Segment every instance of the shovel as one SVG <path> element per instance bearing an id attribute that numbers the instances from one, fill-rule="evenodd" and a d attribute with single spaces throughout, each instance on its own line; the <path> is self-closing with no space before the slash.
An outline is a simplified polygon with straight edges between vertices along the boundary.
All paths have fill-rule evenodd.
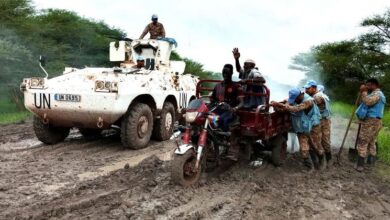
<path id="1" fill-rule="evenodd" d="M 359 122 L 357 134 L 355 142 L 355 144 L 354 148 L 349 148 L 348 155 L 349 161 L 354 162 L 355 162 L 358 154 L 357 148 L 358 140 L 360 133 L 361 129 L 361 125 Z"/>
<path id="2" fill-rule="evenodd" d="M 345 142 L 347 136 L 353 119 L 355 115 L 355 112 L 357 108 L 360 101 L 361 94 L 359 93 L 355 102 L 354 108 L 353 110 L 347 126 L 347 128 L 344 135 L 343 140 L 338 153 L 337 156 L 337 164 L 341 165 L 340 160 L 341 162 L 341 156 Z M 349 149 L 352 150 L 354 149 Z"/>

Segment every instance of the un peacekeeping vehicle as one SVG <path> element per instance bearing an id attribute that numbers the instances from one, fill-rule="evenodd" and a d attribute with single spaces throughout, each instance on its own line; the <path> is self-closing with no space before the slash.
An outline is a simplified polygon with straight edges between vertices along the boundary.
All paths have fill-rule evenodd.
<path id="1" fill-rule="evenodd" d="M 176 43 L 172 38 L 159 40 L 133 40 L 127 38 L 110 43 L 110 60 L 118 67 L 108 68 L 66 68 L 62 75 L 49 79 L 44 67 L 44 60 L 40 59 L 40 67 L 46 73 L 46 77 L 39 77 L 25 78 L 21 85 L 21 90 L 24 94 L 24 105 L 34 116 L 33 128 L 38 139 L 46 144 L 53 144 L 63 141 L 69 134 L 71 128 L 78 128 L 83 136 L 92 137 L 101 134 L 102 130 L 112 128 L 120 128 L 121 140 L 124 146 L 134 149 L 138 149 L 146 147 L 151 137 L 157 140 L 168 140 L 172 135 L 174 124 L 181 116 L 181 111 L 186 108 L 190 100 L 195 98 L 197 78 L 189 74 L 184 74 L 185 63 L 181 61 L 170 61 L 170 54 Z M 135 60 L 142 56 L 145 62 L 145 67 L 139 68 L 135 65 Z"/>

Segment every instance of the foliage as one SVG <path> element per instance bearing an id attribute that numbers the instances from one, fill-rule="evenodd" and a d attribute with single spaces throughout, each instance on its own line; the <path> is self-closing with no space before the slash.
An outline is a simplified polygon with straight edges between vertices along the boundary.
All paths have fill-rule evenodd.
<path id="1" fill-rule="evenodd" d="M 7 124 L 21 122 L 25 120 L 32 115 L 31 114 L 31 113 L 27 111 L 17 111 L 19 112 L 14 112 L 4 113 L 0 114 L 0 125 L 3 124 Z"/>
<path id="2" fill-rule="evenodd" d="M 221 77 L 217 75 L 219 74 L 209 71 L 205 71 L 203 66 L 204 65 L 200 63 L 188 58 L 182 58 L 177 52 L 173 51 L 171 54 L 171 55 L 170 59 L 178 61 L 184 61 L 186 64 L 185 73 L 190 73 L 194 75 L 199 76 L 200 79 L 218 79 Z"/>
<path id="3" fill-rule="evenodd" d="M 371 77 L 375 77 L 379 79 L 386 96 L 390 98 L 390 57 L 388 49 L 390 40 L 390 9 L 382 15 L 376 15 L 371 18 L 364 19 L 361 25 L 369 29 L 367 33 L 361 35 L 354 39 L 337 42 L 327 43 L 313 47 L 309 52 L 296 55 L 292 60 L 291 69 L 303 71 L 308 79 L 314 79 L 324 83 L 329 93 L 334 99 L 347 102 L 352 104 L 356 98 L 358 88 L 360 83 Z"/>
<path id="4" fill-rule="evenodd" d="M 385 128 L 381 130 L 378 136 L 378 156 L 380 159 L 388 164 L 390 164 L 390 132 L 389 128 Z"/>
<path id="5" fill-rule="evenodd" d="M 354 107 L 353 105 L 342 102 L 339 102 L 335 101 L 337 102 L 332 102 L 331 111 L 332 109 L 332 114 L 337 115 L 339 115 L 346 118 L 350 118 L 352 114 L 353 109 L 354 111 Z"/>
<path id="6" fill-rule="evenodd" d="M 48 57 L 48 66 L 46 67 L 51 77 L 60 74 L 63 70 L 65 66 L 82 67 L 87 66 L 110 66 L 107 58 L 108 50 L 108 45 L 111 40 L 110 37 L 114 37 L 119 38 L 124 36 L 123 31 L 110 27 L 105 23 L 84 18 L 77 15 L 76 13 L 63 10 L 51 9 L 43 11 L 35 11 L 30 0 L 2 0 L 0 4 L 0 87 L 6 87 L 12 89 L 17 88 L 23 77 L 43 74 L 39 68 L 37 58 L 42 54 Z M 0 98 L 6 97 L 8 92 L 0 93 Z"/>

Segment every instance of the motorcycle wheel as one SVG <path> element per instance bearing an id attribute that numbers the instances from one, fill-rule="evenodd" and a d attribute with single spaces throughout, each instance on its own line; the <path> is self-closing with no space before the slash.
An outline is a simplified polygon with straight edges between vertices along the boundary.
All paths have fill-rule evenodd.
<path id="1" fill-rule="evenodd" d="M 194 169 L 196 161 L 196 152 L 193 149 L 189 150 L 184 154 L 182 155 L 175 154 L 172 161 L 171 162 L 171 178 L 172 182 L 186 187 L 194 184 L 198 182 L 201 174 L 202 167 L 202 163 L 199 164 L 199 168 L 195 171 Z"/>

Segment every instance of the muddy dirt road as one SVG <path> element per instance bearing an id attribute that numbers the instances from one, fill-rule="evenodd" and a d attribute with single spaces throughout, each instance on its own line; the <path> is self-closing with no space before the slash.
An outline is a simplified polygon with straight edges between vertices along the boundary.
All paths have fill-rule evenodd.
<path id="1" fill-rule="evenodd" d="M 148 148 L 136 151 L 124 149 L 121 145 L 118 137 L 110 135 L 97 140 L 84 140 L 75 129 L 65 142 L 52 146 L 46 146 L 37 141 L 32 130 L 31 121 L 19 124 L 0 126 L 0 219 L 188 219 L 365 219 L 390 219 L 390 182 L 375 169 L 363 174 L 353 171 L 352 164 L 344 160 L 343 166 L 312 174 L 301 173 L 299 155 L 290 155 L 285 165 L 278 168 L 268 164 L 256 169 L 250 168 L 246 161 L 233 165 L 227 165 L 213 172 L 203 175 L 199 184 L 190 188 L 183 188 L 170 183 L 169 162 L 174 144 L 170 142 L 152 143 Z M 344 133 L 342 122 L 334 125 L 335 134 Z M 339 139 L 333 137 L 335 146 L 339 146 Z M 378 169 L 389 170 L 386 166 L 379 164 Z M 353 138 L 352 134 L 348 144 L 352 144 Z"/>

